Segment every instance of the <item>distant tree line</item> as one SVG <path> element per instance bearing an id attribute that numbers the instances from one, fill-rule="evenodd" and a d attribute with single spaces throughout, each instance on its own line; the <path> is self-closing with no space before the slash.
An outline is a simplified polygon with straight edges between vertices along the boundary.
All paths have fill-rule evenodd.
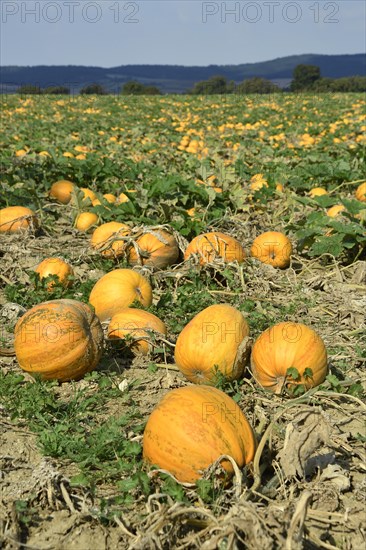
<path id="1" fill-rule="evenodd" d="M 269 80 L 264 78 L 256 77 L 244 80 L 242 83 L 236 84 L 232 81 L 228 81 L 225 77 L 218 75 L 207 80 L 196 83 L 189 93 L 195 95 L 226 94 L 267 94 L 284 91 L 299 92 L 366 92 L 366 76 L 354 76 L 335 79 L 329 78 L 322 78 L 319 67 L 311 65 L 298 65 L 293 72 L 293 78 L 288 89 L 283 90 Z"/>
<path id="2" fill-rule="evenodd" d="M 50 86 L 42 89 L 40 86 L 30 84 L 26 84 L 21 86 L 17 89 L 17 93 L 24 95 L 31 94 L 40 95 L 49 94 L 70 95 L 70 88 L 63 86 Z M 129 81 L 124 84 L 120 92 L 123 95 L 157 95 L 161 94 L 160 90 L 154 86 L 145 85 L 136 81 Z M 96 83 L 92 83 L 81 88 L 79 92 L 82 95 L 107 95 L 109 92 L 100 84 Z"/>
<path id="3" fill-rule="evenodd" d="M 193 95 L 232 94 L 244 95 L 249 94 L 264 94 L 279 93 L 283 91 L 298 92 L 366 92 L 366 76 L 354 76 L 334 79 L 320 76 L 320 68 L 314 65 L 308 65 L 300 64 L 295 67 L 289 88 L 284 90 L 268 79 L 257 77 L 249 78 L 238 84 L 232 80 L 228 81 L 226 77 L 220 75 L 214 76 L 206 80 L 197 82 L 187 93 Z M 156 86 L 146 85 L 134 80 L 125 83 L 120 90 L 121 95 L 160 95 L 161 91 Z M 51 86 L 41 89 L 38 85 L 26 84 L 18 88 L 17 93 L 22 94 L 70 94 L 70 89 L 65 86 Z M 105 95 L 109 93 L 101 84 L 93 83 L 82 87 L 79 93 L 83 95 Z"/>

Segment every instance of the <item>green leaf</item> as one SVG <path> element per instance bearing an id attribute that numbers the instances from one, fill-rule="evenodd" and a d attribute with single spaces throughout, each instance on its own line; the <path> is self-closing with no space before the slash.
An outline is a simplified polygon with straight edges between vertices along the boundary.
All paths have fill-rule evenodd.
<path id="1" fill-rule="evenodd" d="M 286 372 L 286 377 L 290 377 L 291 378 L 295 381 L 299 380 L 301 377 L 298 371 L 295 367 L 289 367 Z"/>

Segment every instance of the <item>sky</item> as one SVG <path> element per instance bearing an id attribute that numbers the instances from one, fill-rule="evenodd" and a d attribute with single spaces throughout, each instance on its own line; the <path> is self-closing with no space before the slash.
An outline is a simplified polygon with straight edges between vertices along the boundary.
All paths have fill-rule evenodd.
<path id="1" fill-rule="evenodd" d="M 250 63 L 303 53 L 330 54 L 364 53 L 366 49 L 366 2 L 359 0 L 318 1 L 314 0 L 203 1 L 199 0 L 95 0 L 0 0 L 1 20 L 0 65 L 82 65 L 106 67 L 135 64 L 195 65 L 199 66 Z"/>

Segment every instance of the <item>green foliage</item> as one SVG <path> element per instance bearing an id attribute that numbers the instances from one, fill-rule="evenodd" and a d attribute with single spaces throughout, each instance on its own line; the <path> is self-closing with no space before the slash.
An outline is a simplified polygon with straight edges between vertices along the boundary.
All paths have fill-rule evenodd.
<path id="1" fill-rule="evenodd" d="M 86 376 L 84 380 L 96 383 L 95 391 L 86 388 L 82 389 L 76 385 L 68 398 L 63 398 L 57 393 L 58 382 L 44 382 L 38 379 L 33 383 L 24 383 L 24 377 L 14 373 L 0 374 L 0 393 L 3 405 L 12 419 L 18 418 L 37 434 L 39 447 L 45 455 L 70 460 L 76 463 L 81 473 L 71 480 L 73 484 L 86 484 L 90 486 L 103 482 L 119 480 L 121 493 L 131 493 L 131 484 L 134 484 L 134 490 L 148 491 L 148 483 L 141 471 L 141 447 L 139 443 L 129 439 L 127 433 L 140 434 L 143 428 L 141 413 L 130 399 L 127 392 L 121 394 L 114 379 L 94 372 Z M 125 403 L 125 413 L 117 417 L 109 416 L 101 420 L 105 404 L 108 400 L 118 398 Z M 120 480 L 125 476 L 124 486 Z"/>
<path id="2" fill-rule="evenodd" d="M 312 65 L 307 65 L 301 64 L 296 66 L 293 72 L 293 79 L 290 84 L 291 91 L 302 91 L 311 89 L 315 83 L 320 79 L 320 71 L 319 67 Z"/>
<path id="3" fill-rule="evenodd" d="M 218 75 L 220 76 L 214 76 L 209 79 L 205 81 L 201 81 L 196 83 L 190 93 L 194 95 L 204 95 L 221 94 L 232 93 L 234 87 L 234 83 L 230 82 L 230 84 L 225 77 Z"/>
<path id="4" fill-rule="evenodd" d="M 75 299 L 87 303 L 89 299 L 90 293 L 96 281 L 91 279 L 84 282 L 79 282 L 69 288 L 65 288 L 60 282 L 57 275 L 50 275 L 41 280 L 37 272 L 30 272 L 29 276 L 31 283 L 30 285 L 18 284 L 7 284 L 4 289 L 5 298 L 10 302 L 14 302 L 28 309 L 39 303 L 50 300 L 59 299 Z M 53 285 L 49 290 L 46 286 L 52 281 Z M 69 280 L 72 280 L 71 275 Z"/>
<path id="5" fill-rule="evenodd" d="M 357 258 L 362 258 L 364 254 L 366 242 L 365 230 L 354 216 L 360 212 L 364 207 L 359 201 L 353 200 L 345 200 L 344 204 L 349 212 L 343 213 L 341 219 L 328 217 L 323 211 L 315 211 L 309 214 L 298 221 L 295 228 L 294 224 L 291 224 L 286 228 L 295 230 L 295 235 L 298 241 L 297 242 L 298 251 L 310 257 L 316 257 L 328 254 L 348 262 L 353 261 Z M 319 204 L 329 205 L 329 199 L 327 196 L 318 197 L 315 201 Z M 302 199 L 295 199 L 300 202 Z"/>
<path id="6" fill-rule="evenodd" d="M 70 88 L 63 86 L 59 85 L 61 86 L 50 86 L 46 88 L 43 89 L 43 93 L 45 94 L 62 95 L 69 95 L 70 93 Z"/>
<path id="7" fill-rule="evenodd" d="M 121 91 L 122 95 L 161 95 L 160 91 L 157 87 L 145 85 L 137 81 L 127 81 L 123 86 Z"/>
<path id="8" fill-rule="evenodd" d="M 101 85 L 97 83 L 92 83 L 81 88 L 79 93 L 82 95 L 106 95 L 107 93 L 106 89 Z"/>
<path id="9" fill-rule="evenodd" d="M 26 95 L 38 95 L 42 93 L 41 87 L 36 85 L 30 84 L 24 84 L 17 89 L 17 93 L 19 94 Z"/>
<path id="10" fill-rule="evenodd" d="M 272 93 L 281 92 L 280 88 L 269 80 L 262 78 L 258 77 L 255 77 L 245 80 L 240 84 L 235 87 L 235 94 L 268 94 Z"/>

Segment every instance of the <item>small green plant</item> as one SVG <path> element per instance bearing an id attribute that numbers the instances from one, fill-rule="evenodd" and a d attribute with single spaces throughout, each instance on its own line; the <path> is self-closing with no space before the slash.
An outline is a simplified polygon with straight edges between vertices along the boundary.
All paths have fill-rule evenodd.
<path id="1" fill-rule="evenodd" d="M 4 291 L 5 296 L 8 301 L 16 303 L 28 309 L 41 302 L 58 299 L 75 299 L 87 303 L 89 299 L 90 293 L 95 283 L 95 280 L 88 280 L 83 282 L 79 282 L 69 288 L 65 288 L 60 282 L 57 275 L 51 275 L 42 279 L 41 280 L 37 272 L 30 272 L 29 274 L 31 285 L 9 284 L 6 285 Z M 49 290 L 48 286 L 51 281 L 53 285 Z"/>

